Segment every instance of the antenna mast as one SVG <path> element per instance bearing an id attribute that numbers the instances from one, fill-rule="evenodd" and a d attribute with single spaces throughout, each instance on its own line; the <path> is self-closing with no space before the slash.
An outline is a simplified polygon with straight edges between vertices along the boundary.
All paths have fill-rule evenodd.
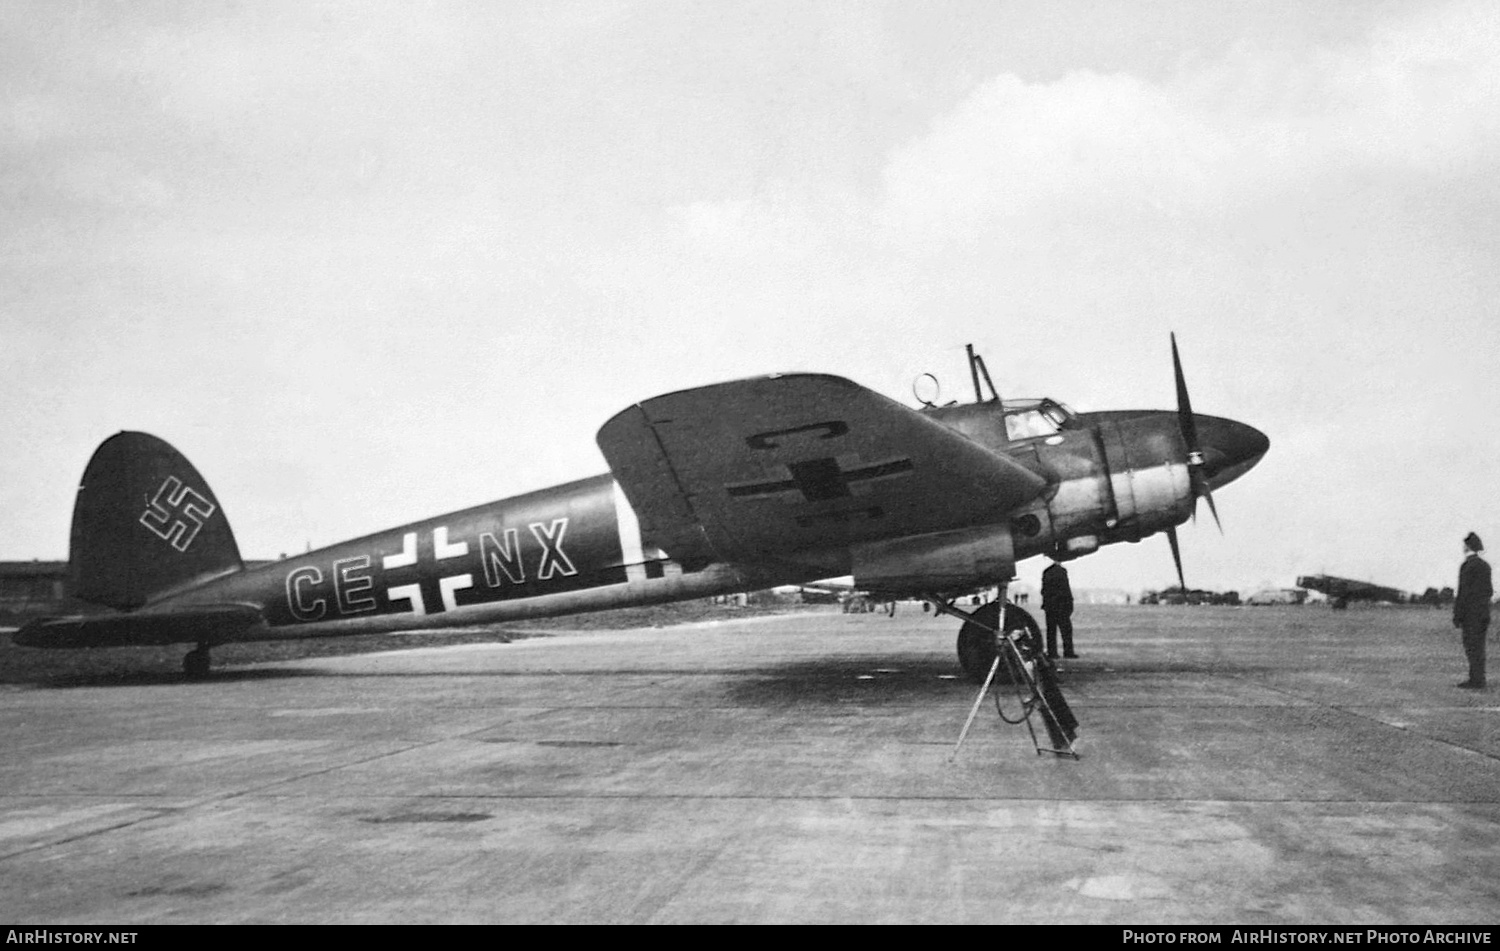
<path id="1" fill-rule="evenodd" d="M 992 401 L 999 401 L 1000 397 L 989 375 L 982 357 L 974 352 L 973 344 L 967 344 L 966 348 L 972 380 L 976 396 L 976 402 L 985 402 L 980 385 L 980 376 L 982 373 L 985 384 L 990 388 Z"/>

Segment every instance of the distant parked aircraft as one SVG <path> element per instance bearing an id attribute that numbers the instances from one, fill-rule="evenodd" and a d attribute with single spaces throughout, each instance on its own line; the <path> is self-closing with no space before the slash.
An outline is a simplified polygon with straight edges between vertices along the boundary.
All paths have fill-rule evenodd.
<path id="1" fill-rule="evenodd" d="M 1320 592 L 1328 596 L 1334 609 L 1346 609 L 1349 602 L 1358 600 L 1397 603 L 1406 603 L 1413 600 L 1412 596 L 1400 590 L 1376 585 L 1372 583 L 1326 575 L 1300 576 L 1296 582 L 1299 587 Z"/>

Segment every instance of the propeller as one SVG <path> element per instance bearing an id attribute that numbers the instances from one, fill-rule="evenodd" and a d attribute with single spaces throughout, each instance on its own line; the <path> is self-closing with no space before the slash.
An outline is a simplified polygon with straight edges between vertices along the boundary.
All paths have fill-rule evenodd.
<path id="1" fill-rule="evenodd" d="M 1223 531 L 1204 468 L 1204 460 L 1174 332 L 1170 336 L 1178 410 L 1179 427 L 1187 450 L 1187 463 L 1194 504 L 1193 517 L 1196 522 L 1197 499 L 1205 498 L 1217 527 L 1222 535 Z M 1186 587 L 1176 527 L 1169 527 L 1166 532 L 1171 549 L 1181 590 L 1185 593 Z"/>
<path id="2" fill-rule="evenodd" d="M 1196 500 L 1203 497 L 1207 502 L 1217 527 L 1222 535 L 1223 531 L 1207 476 L 1203 470 L 1204 458 L 1198 438 L 1195 422 L 1174 333 L 1171 333 L 1171 343 L 1178 408 L 1179 426 L 1188 451 L 1187 461 L 1194 500 L 1194 517 L 1196 521 Z"/>

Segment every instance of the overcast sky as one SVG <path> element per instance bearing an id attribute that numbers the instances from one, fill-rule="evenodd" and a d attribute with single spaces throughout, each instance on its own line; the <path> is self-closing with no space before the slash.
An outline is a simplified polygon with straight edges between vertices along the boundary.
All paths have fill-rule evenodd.
<path id="1" fill-rule="evenodd" d="M 665 391 L 781 370 L 839 373 L 910 405 L 912 379 L 931 370 L 951 397 L 971 397 L 962 345 L 973 342 L 1005 395 L 1049 395 L 1082 410 L 1174 406 L 1168 332 L 1177 331 L 1195 409 L 1255 424 L 1272 439 L 1262 465 L 1217 495 L 1225 536 L 1205 518 L 1181 533 L 1190 585 L 1248 589 L 1322 571 L 1416 589 L 1454 583 L 1462 536 L 1472 529 L 1500 547 L 1500 307 L 1500 7 L 1488 2 L 775 2 L 75 2 L 0 0 L 0 559 L 65 558 L 73 493 L 94 446 L 118 429 L 146 430 L 178 446 L 213 485 L 247 557 L 270 557 L 604 471 L 593 434 L 619 408 Z M 1168 544 L 1159 537 L 1075 562 L 1074 587 L 1157 588 L 1174 581 Z"/>

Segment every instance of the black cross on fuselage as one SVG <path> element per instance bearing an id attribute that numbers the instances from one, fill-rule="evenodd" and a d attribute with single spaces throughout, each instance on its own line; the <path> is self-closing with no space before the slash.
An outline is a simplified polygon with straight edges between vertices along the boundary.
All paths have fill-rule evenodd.
<path id="1" fill-rule="evenodd" d="M 402 583 L 415 583 L 419 585 L 424 609 L 427 614 L 443 613 L 446 609 L 441 596 L 439 581 L 441 572 L 439 568 L 440 563 L 436 556 L 433 531 L 417 531 L 416 552 L 416 563 L 399 568 L 386 570 L 388 588 L 390 579 Z"/>
<path id="2" fill-rule="evenodd" d="M 791 479 L 725 486 L 729 496 L 737 498 L 765 497 L 791 491 L 799 491 L 805 501 L 815 502 L 850 497 L 850 484 L 908 473 L 914 468 L 910 459 L 904 458 L 844 470 L 835 457 L 825 457 L 788 464 Z"/>

